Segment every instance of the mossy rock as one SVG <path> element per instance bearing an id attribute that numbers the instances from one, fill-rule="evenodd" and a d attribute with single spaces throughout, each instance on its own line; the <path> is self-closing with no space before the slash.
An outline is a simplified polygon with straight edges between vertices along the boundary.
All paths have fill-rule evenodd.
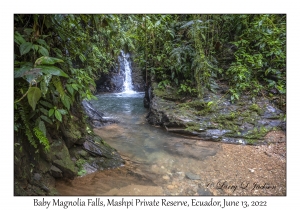
<path id="1" fill-rule="evenodd" d="M 65 141 L 59 140 L 54 140 L 54 141 L 50 146 L 49 152 L 45 154 L 46 156 L 47 161 L 51 162 L 52 163 L 63 172 L 63 176 L 68 178 L 72 178 L 76 176 L 77 172 L 75 168 L 75 164 L 74 163 L 71 159 L 69 151 L 64 142 Z"/>
<path id="2" fill-rule="evenodd" d="M 80 125 L 78 125 L 79 121 L 75 121 L 73 120 L 66 125 L 62 126 L 61 130 L 64 136 L 64 140 L 66 144 L 66 145 L 69 149 L 71 147 L 76 143 L 82 138 L 82 134 L 80 130 L 81 130 Z"/>
<path id="3" fill-rule="evenodd" d="M 178 94 L 176 89 L 170 88 L 164 88 L 166 89 L 158 88 L 159 87 L 153 89 L 153 91 L 154 95 L 163 99 L 169 100 L 172 101 L 177 101 L 181 99 L 183 97 Z"/>

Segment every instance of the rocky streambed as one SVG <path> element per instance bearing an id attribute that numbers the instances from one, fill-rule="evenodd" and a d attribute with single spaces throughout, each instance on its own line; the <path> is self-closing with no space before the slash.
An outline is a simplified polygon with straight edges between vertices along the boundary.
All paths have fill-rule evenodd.
<path id="1" fill-rule="evenodd" d="M 101 170 L 73 180 L 61 180 L 56 183 L 60 195 L 286 195 L 286 161 L 284 113 L 273 106 L 267 99 L 243 97 L 239 103 L 231 103 L 225 94 L 207 93 L 203 102 L 191 98 L 177 97 L 173 90 L 168 90 L 162 93 L 156 88 L 150 91 L 150 109 L 146 110 L 141 106 L 143 94 L 108 94 L 98 95 L 99 100 L 90 102 L 94 109 L 88 119 L 96 125 L 106 125 L 94 128 L 94 133 L 100 136 L 110 145 L 115 148 L 125 161 L 124 166 L 109 170 Z M 101 155 L 101 149 L 94 148 L 90 151 Z M 253 189 L 258 185 L 268 187 L 263 189 Z M 250 184 L 247 189 L 241 188 L 242 184 Z M 105 114 L 97 113 L 99 109 Z M 90 168 L 93 163 L 87 162 Z M 226 137 L 233 141 L 225 141 Z M 235 185 L 237 190 L 232 190 Z M 149 125 L 147 121 L 154 125 Z M 106 143 L 102 139 L 102 144 Z M 257 144 L 256 146 L 248 144 Z M 114 119 L 116 123 L 112 123 Z"/>

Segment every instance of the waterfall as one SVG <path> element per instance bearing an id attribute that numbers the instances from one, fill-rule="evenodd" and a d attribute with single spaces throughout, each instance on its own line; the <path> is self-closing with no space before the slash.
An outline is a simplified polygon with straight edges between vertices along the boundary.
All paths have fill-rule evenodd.
<path id="1" fill-rule="evenodd" d="M 133 91 L 132 80 L 131 73 L 132 71 L 130 67 L 129 58 L 129 54 L 127 53 L 126 55 L 122 50 L 121 52 L 121 56 L 124 58 L 122 59 L 124 63 L 125 79 L 123 85 L 123 93 L 135 93 L 137 92 Z"/>

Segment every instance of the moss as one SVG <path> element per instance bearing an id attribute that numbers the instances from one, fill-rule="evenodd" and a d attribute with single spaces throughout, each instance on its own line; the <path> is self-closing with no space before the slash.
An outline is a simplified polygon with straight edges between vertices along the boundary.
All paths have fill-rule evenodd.
<path id="1" fill-rule="evenodd" d="M 86 162 L 86 160 L 80 158 L 80 159 L 77 160 L 75 164 L 78 168 L 78 173 L 77 174 L 78 176 L 82 176 L 86 174 L 86 171 L 83 166 Z"/>
<path id="2" fill-rule="evenodd" d="M 154 87 L 153 91 L 154 95 L 163 99 L 169 100 L 172 101 L 177 101 L 181 100 L 182 97 L 178 94 L 175 88 L 166 88 L 164 89 L 156 87 L 156 88 Z"/>
<path id="3" fill-rule="evenodd" d="M 228 114 L 222 114 L 215 118 L 214 121 L 220 123 L 225 123 L 227 121 L 232 121 L 236 119 L 237 119 L 238 115 L 236 112 L 231 112 Z"/>
<path id="4" fill-rule="evenodd" d="M 252 104 L 249 108 L 249 110 L 251 110 L 257 112 L 257 114 L 262 115 L 263 114 L 263 110 L 256 104 Z"/>
<path id="5" fill-rule="evenodd" d="M 189 107 L 193 108 L 199 111 L 199 110 L 203 110 L 203 109 L 207 108 L 207 104 L 205 102 L 197 100 L 195 100 L 187 103 Z"/>
<path id="6" fill-rule="evenodd" d="M 204 116 L 208 114 L 213 112 L 213 106 L 209 105 L 208 104 L 208 103 L 198 100 L 194 100 L 194 101 L 178 104 L 179 109 L 182 111 L 189 111 L 194 113 L 194 115 L 200 116 Z"/>
<path id="7" fill-rule="evenodd" d="M 83 136 L 81 136 L 81 132 L 79 131 L 79 127 L 75 125 L 78 125 L 76 124 L 71 123 L 69 129 L 70 132 L 73 138 L 78 139 L 79 139 Z"/>
<path id="8" fill-rule="evenodd" d="M 255 145 L 257 142 L 257 140 L 251 139 L 246 139 L 245 142 L 246 140 L 246 144 L 253 145 Z"/>
<path id="9" fill-rule="evenodd" d="M 245 136 L 245 137 L 248 141 L 250 139 L 257 140 L 262 139 L 271 129 L 269 128 L 263 127 L 257 128 L 256 126 L 253 130 L 249 131 L 248 132 Z"/>
<path id="10" fill-rule="evenodd" d="M 241 106 L 245 106 L 246 104 L 247 103 L 243 101 L 239 101 L 238 100 L 237 105 Z"/>
<path id="11" fill-rule="evenodd" d="M 200 132 L 206 129 L 207 128 L 206 123 L 189 122 L 185 124 L 186 128 L 184 129 L 187 131 L 194 132 L 192 131 Z"/>
<path id="12" fill-rule="evenodd" d="M 103 145 L 104 146 L 113 150 L 116 150 L 113 148 L 108 144 L 99 136 L 95 135 L 94 137 L 93 135 L 93 140 L 95 143 L 96 144 L 99 146 Z"/>

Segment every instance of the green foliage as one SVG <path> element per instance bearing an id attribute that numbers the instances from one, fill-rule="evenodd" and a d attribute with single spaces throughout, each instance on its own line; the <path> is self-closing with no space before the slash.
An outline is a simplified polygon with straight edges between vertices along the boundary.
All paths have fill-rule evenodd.
<path id="1" fill-rule="evenodd" d="M 37 148 L 37 144 L 36 141 L 33 136 L 31 126 L 29 120 L 28 114 L 27 107 L 23 106 L 19 106 L 18 111 L 19 115 L 20 114 L 22 122 L 24 126 L 21 128 L 25 129 L 25 133 L 28 139 L 28 140 L 33 147 L 36 148 Z"/>
<path id="2" fill-rule="evenodd" d="M 82 159 L 78 159 L 76 162 L 76 166 L 79 168 L 77 176 L 78 174 L 78 176 L 82 176 L 85 175 L 87 173 L 85 169 L 84 170 L 83 166 L 86 162 L 86 160 Z"/>
<path id="3" fill-rule="evenodd" d="M 16 14 L 14 18 L 14 24 L 15 28 L 14 37 L 15 46 L 14 63 L 15 68 L 14 72 L 15 96 L 15 115 L 20 117 L 15 117 L 15 132 L 22 134 L 24 131 L 32 148 L 38 148 L 38 143 L 47 150 L 47 142 L 45 138 L 46 134 L 46 123 L 51 129 L 60 128 L 61 124 L 65 123 L 63 115 L 69 115 L 71 108 L 75 103 L 79 104 L 82 99 L 90 99 L 95 98 L 92 93 L 95 86 L 94 80 L 98 77 L 101 72 L 108 72 L 117 59 L 117 55 L 126 43 L 131 41 L 121 33 L 120 17 L 116 15 L 62 15 L 58 14 L 50 15 L 33 15 L 29 14 L 21 15 Z M 23 99 L 27 96 L 27 102 Z M 33 111 L 29 114 L 29 108 Z"/>
<path id="4" fill-rule="evenodd" d="M 30 106 L 31 106 L 34 111 L 36 106 L 36 105 L 38 101 L 41 97 L 41 90 L 37 87 L 30 87 L 27 94 L 28 102 Z"/>
<path id="5" fill-rule="evenodd" d="M 47 138 L 44 133 L 44 132 L 41 131 L 38 127 L 34 127 L 33 129 L 36 137 L 38 138 L 41 144 L 42 145 L 43 145 L 45 151 L 48 152 L 50 147 L 49 142 Z"/>
<path id="6" fill-rule="evenodd" d="M 95 99 L 92 93 L 96 86 L 94 81 L 101 75 L 107 73 L 114 68 L 121 49 L 131 52 L 135 63 L 141 68 L 146 82 L 156 82 L 162 92 L 174 92 L 178 95 L 186 95 L 195 96 L 202 100 L 206 90 L 212 90 L 217 80 L 225 80 L 229 85 L 229 93 L 232 101 L 240 100 L 242 94 L 250 94 L 254 95 L 263 94 L 263 89 L 278 90 L 282 106 L 286 89 L 286 16 L 278 14 L 234 15 L 187 14 L 183 15 L 167 14 L 141 14 L 129 15 L 121 14 L 117 15 L 103 14 L 91 15 L 73 14 L 21 14 L 14 14 L 14 89 L 15 103 L 15 132 L 24 132 L 33 148 L 37 148 L 38 144 L 45 146 L 42 142 L 37 140 L 33 133 L 33 128 L 38 127 L 44 133 L 43 124 L 58 130 L 67 118 L 62 116 L 71 114 L 72 107 L 84 99 Z M 214 108 L 214 103 L 205 105 L 205 110 Z"/>
<path id="7" fill-rule="evenodd" d="M 268 88 L 276 88 L 281 94 L 285 94 L 285 85 L 286 39 L 285 15 L 240 15 L 238 16 L 234 16 L 233 20 L 236 24 L 236 28 L 231 29 L 235 31 L 235 37 L 232 43 L 237 47 L 237 51 L 234 53 L 235 57 L 235 61 L 230 66 L 226 73 L 230 79 L 231 89 L 232 94 L 235 94 L 234 98 L 238 99 L 238 97 L 244 91 L 248 91 L 255 95 L 263 89 L 263 85 L 265 82 Z"/>

